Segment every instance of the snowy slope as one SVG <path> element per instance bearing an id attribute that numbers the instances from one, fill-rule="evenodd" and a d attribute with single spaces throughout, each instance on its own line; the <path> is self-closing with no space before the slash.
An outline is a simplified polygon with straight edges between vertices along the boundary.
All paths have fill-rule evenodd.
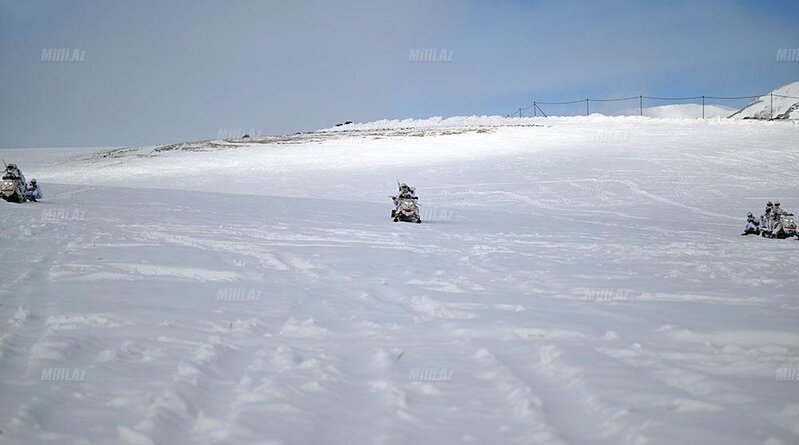
<path id="1" fill-rule="evenodd" d="M 746 211 L 759 211 L 767 199 L 781 199 L 785 208 L 799 208 L 799 154 L 795 149 L 797 122 L 591 118 L 524 119 L 464 118 L 468 125 L 412 121 L 384 130 L 337 131 L 258 142 L 210 142 L 160 151 L 153 147 L 104 153 L 51 150 L 0 151 L 42 182 L 47 199 L 37 204 L 0 204 L 2 254 L 0 271 L 0 443 L 255 444 L 360 443 L 791 444 L 799 442 L 799 302 L 796 294 L 799 241 L 739 237 Z M 388 217 L 395 176 L 417 187 L 426 224 L 391 223 Z M 773 175 L 776 158 L 785 174 Z"/>
<path id="2" fill-rule="evenodd" d="M 753 101 L 748 105 L 730 116 L 730 118 L 739 119 L 799 119 L 799 81 L 783 86 Z"/>

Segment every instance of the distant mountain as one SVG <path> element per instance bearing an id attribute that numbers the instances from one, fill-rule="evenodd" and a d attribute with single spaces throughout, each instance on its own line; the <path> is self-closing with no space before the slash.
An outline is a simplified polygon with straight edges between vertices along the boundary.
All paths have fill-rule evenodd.
<path id="1" fill-rule="evenodd" d="M 728 117 L 735 119 L 799 119 L 799 81 L 778 88 L 770 93 L 762 96 Z M 773 109 L 772 106 L 772 94 L 773 96 Z"/>

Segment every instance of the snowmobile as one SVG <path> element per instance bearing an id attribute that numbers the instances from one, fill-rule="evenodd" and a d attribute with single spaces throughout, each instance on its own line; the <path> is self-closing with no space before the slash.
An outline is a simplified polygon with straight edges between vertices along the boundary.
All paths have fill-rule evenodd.
<path id="1" fill-rule="evenodd" d="M 796 235 L 796 224 L 794 215 L 791 213 L 783 213 L 776 216 L 777 219 L 772 215 L 767 216 L 761 224 L 760 232 L 761 236 L 769 238 L 777 238 L 782 239 L 792 237 Z"/>
<path id="2" fill-rule="evenodd" d="M 2 176 L 2 188 L 0 188 L 0 194 L 5 201 L 12 202 L 24 203 L 26 199 L 24 192 L 26 186 L 22 180 L 14 175 L 7 172 Z"/>
<path id="3" fill-rule="evenodd" d="M 398 198 L 392 197 L 392 199 L 397 199 L 397 209 L 391 211 L 391 216 L 394 222 L 398 222 L 399 221 L 421 223 L 421 220 L 419 212 L 419 208 L 416 202 L 417 197 L 400 197 Z"/>

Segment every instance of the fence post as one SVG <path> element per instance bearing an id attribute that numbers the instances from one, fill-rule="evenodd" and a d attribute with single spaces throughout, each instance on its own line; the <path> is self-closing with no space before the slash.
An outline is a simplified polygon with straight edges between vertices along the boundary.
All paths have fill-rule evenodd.
<path id="1" fill-rule="evenodd" d="M 640 116 L 643 116 L 643 110 L 642 99 L 642 95 L 639 95 L 639 102 Z"/>
<path id="2" fill-rule="evenodd" d="M 590 112 L 589 105 L 589 100 L 587 97 L 586 102 L 586 116 L 589 116 Z"/>
<path id="3" fill-rule="evenodd" d="M 522 110 L 523 109 L 519 108 L 519 118 L 523 117 L 522 116 Z"/>
<path id="4" fill-rule="evenodd" d="M 702 95 L 702 119 L 705 119 L 705 97 L 706 96 Z"/>
<path id="5" fill-rule="evenodd" d="M 773 93 L 771 93 L 770 96 L 770 120 L 773 119 Z"/>
<path id="6" fill-rule="evenodd" d="M 533 103 L 534 113 L 534 117 L 537 117 L 537 105 L 535 100 Z"/>

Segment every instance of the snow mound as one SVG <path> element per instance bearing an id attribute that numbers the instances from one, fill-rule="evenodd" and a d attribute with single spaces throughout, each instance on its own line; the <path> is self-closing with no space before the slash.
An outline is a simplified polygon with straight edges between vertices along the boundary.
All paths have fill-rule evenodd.
<path id="1" fill-rule="evenodd" d="M 325 328 L 318 325 L 312 317 L 303 321 L 298 321 L 291 315 L 277 334 L 281 336 L 304 338 L 320 338 L 329 334 L 329 331 Z"/>
<path id="2" fill-rule="evenodd" d="M 542 117 L 507 117 L 495 115 L 489 116 L 456 116 L 445 118 L 438 116 L 421 119 L 383 119 L 371 122 L 355 123 L 317 130 L 316 133 L 357 132 L 388 130 L 423 130 L 489 127 L 526 126 L 542 126 L 554 119 L 565 121 L 585 122 L 606 117 L 621 118 L 639 118 L 639 108 L 624 111 L 618 114 L 608 115 L 600 113 L 593 113 L 589 116 L 558 116 L 552 115 L 546 118 Z M 669 119 L 695 119 L 702 118 L 702 104 L 671 104 L 653 107 L 644 108 L 643 113 L 645 117 Z M 725 117 L 735 112 L 735 108 L 718 105 L 705 105 L 705 118 Z"/>
<path id="3" fill-rule="evenodd" d="M 431 117 L 424 119 L 384 119 L 371 122 L 361 123 L 355 123 L 317 130 L 317 132 L 365 131 L 399 129 L 428 129 L 451 128 L 505 126 L 518 126 L 533 125 L 533 118 L 508 118 L 496 115 L 490 116 L 474 116 L 458 116 L 446 118 L 438 116 Z"/>
<path id="4" fill-rule="evenodd" d="M 799 119 L 799 81 L 780 87 L 768 94 L 762 96 L 754 100 L 749 104 L 729 117 L 735 119 Z"/>
<path id="5" fill-rule="evenodd" d="M 646 108 L 643 109 L 644 116 L 656 118 L 691 119 L 703 118 L 702 104 L 671 104 Z M 728 116 L 735 111 L 735 108 L 718 105 L 704 105 L 704 117 L 709 118 L 724 117 Z"/>

